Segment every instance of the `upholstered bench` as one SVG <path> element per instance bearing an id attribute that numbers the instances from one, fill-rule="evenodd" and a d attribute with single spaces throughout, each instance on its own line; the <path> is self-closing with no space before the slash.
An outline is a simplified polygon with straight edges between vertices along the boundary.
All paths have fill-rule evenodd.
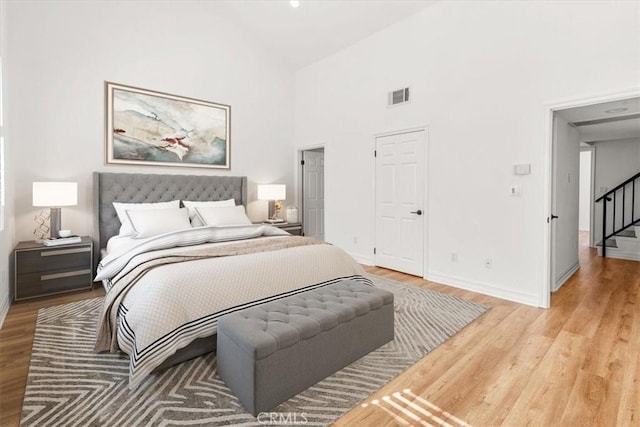
<path id="1" fill-rule="evenodd" d="M 279 404 L 353 362 L 394 338 L 394 320 L 393 293 L 353 280 L 344 280 L 333 284 L 256 306 L 223 316 L 218 322 L 217 341 L 217 353 L 218 373 L 227 385 L 253 415 L 270 410 Z"/>

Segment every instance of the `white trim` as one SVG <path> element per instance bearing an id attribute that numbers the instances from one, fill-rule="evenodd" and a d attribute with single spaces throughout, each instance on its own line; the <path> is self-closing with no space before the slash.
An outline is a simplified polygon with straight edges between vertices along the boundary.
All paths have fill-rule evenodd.
<path id="1" fill-rule="evenodd" d="M 596 162 L 597 149 L 594 145 L 590 147 L 591 153 L 591 166 L 590 201 L 590 222 L 589 239 L 589 243 L 590 247 L 595 247 L 595 200 L 596 170 L 595 172 Z"/>
<path id="2" fill-rule="evenodd" d="M 576 263 L 568 268 L 562 276 L 556 281 L 553 290 L 552 288 L 552 292 L 555 292 L 559 290 L 562 286 L 580 267 L 579 261 L 576 261 Z"/>
<path id="3" fill-rule="evenodd" d="M 2 306 L 0 306 L 0 328 L 2 328 L 3 323 L 8 312 L 11 304 L 11 299 L 10 295 L 7 295 L 4 301 L 2 301 Z"/>
<path id="4" fill-rule="evenodd" d="M 613 91 L 606 94 L 601 94 L 577 98 L 546 102 L 542 105 L 544 116 L 545 126 L 544 131 L 545 135 L 543 172 L 544 178 L 544 215 L 543 220 L 546 222 L 547 217 L 551 214 L 553 191 L 552 174 L 553 160 L 553 115 L 555 111 L 563 109 L 583 106 L 637 97 L 640 96 L 640 88 L 629 88 L 629 89 Z M 550 307 L 551 284 L 554 280 L 551 276 L 551 258 L 552 250 L 551 246 L 552 238 L 551 240 L 552 227 L 548 223 L 544 235 L 542 253 L 543 251 L 543 276 L 541 282 L 542 284 L 538 302 L 539 306 L 546 308 Z"/>
<path id="5" fill-rule="evenodd" d="M 594 248 L 595 244 L 594 240 L 595 210 L 595 165 L 596 147 L 592 145 L 588 147 L 580 147 L 580 153 L 585 152 L 591 152 L 590 165 L 590 171 L 589 208 L 589 212 L 590 217 L 589 226 L 589 246 Z"/>
<path id="6" fill-rule="evenodd" d="M 636 252 L 624 251 L 617 248 L 611 247 L 607 247 L 606 254 L 606 258 L 612 258 L 626 260 L 640 261 L 640 253 Z M 602 256 L 601 253 L 601 246 L 598 246 L 598 256 Z"/>
<path id="7" fill-rule="evenodd" d="M 430 281 L 485 295 L 519 303 L 531 306 L 538 307 L 539 300 L 538 295 L 515 291 L 496 286 L 491 284 L 467 280 L 462 278 L 434 273 L 430 273 L 426 279 Z"/>
<path id="8" fill-rule="evenodd" d="M 347 253 L 352 257 L 360 264 L 366 265 L 369 266 L 373 266 L 375 265 L 375 261 L 373 257 L 371 256 L 364 255 L 351 252 Z"/>
<path id="9" fill-rule="evenodd" d="M 380 137 L 383 137 L 402 134 L 411 133 L 419 131 L 427 131 L 428 125 L 418 126 L 409 128 L 405 128 L 388 131 L 381 131 L 374 134 L 374 148 L 375 146 L 375 140 Z"/>
<path id="10" fill-rule="evenodd" d="M 423 177 L 424 181 L 423 192 L 423 197 L 425 208 L 423 209 L 425 214 L 423 232 L 424 238 L 423 243 L 424 247 L 423 266 L 423 278 L 426 279 L 429 265 L 429 252 L 428 248 L 429 238 L 429 228 L 430 208 L 429 191 L 428 191 L 431 180 L 429 175 L 431 170 L 430 163 L 431 156 L 430 155 L 429 130 L 428 126 L 424 126 L 425 135 L 424 164 L 426 169 Z"/>

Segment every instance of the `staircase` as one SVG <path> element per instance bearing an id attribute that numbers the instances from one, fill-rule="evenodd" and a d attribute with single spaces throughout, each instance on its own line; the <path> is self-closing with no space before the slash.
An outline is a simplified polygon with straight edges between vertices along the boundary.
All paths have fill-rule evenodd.
<path id="1" fill-rule="evenodd" d="M 640 261 L 640 225 L 635 225 L 624 230 L 607 239 L 605 252 L 607 257 Z M 597 246 L 599 256 L 603 256 L 602 251 L 602 242 L 600 241 Z"/>
<path id="2" fill-rule="evenodd" d="M 636 260 L 640 261 L 640 172 L 620 184 L 599 198 L 594 202 L 602 204 L 601 229 L 601 236 L 604 236 L 597 245 L 599 255 L 616 258 Z"/>

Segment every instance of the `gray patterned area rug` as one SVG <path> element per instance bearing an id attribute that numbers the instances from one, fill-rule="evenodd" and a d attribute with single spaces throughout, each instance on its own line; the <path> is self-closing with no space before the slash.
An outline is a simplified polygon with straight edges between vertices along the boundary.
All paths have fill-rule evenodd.
<path id="1" fill-rule="evenodd" d="M 256 418 L 249 414 L 217 375 L 215 354 L 211 353 L 153 375 L 133 392 L 128 389 L 128 359 L 118 355 L 93 353 L 95 326 L 101 307 L 102 297 L 39 310 L 21 421 L 22 426 L 147 426 L 192 425 L 211 426 L 234 425 L 264 425 L 268 418 Z M 327 426 L 489 309 L 486 306 L 433 291 L 410 286 L 377 276 L 369 276 L 379 287 L 394 292 L 396 307 L 395 332 L 394 340 L 275 408 L 276 422 Z"/>

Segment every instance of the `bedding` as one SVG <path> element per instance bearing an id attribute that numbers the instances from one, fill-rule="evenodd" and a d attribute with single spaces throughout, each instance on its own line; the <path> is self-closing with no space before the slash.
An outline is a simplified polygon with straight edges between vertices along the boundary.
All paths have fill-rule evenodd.
<path id="1" fill-rule="evenodd" d="M 152 237 L 133 243 L 119 237 L 119 250 L 107 254 L 100 263 L 96 280 L 106 280 L 110 284 L 98 329 L 96 344 L 96 351 L 123 351 L 130 356 L 130 389 L 139 385 L 152 370 L 177 351 L 197 339 L 216 335 L 218 317 L 230 312 L 299 292 L 324 286 L 345 278 L 358 277 L 362 281 L 362 268 L 347 254 L 334 246 L 307 238 L 292 236 L 280 229 L 266 225 L 248 225 L 233 227 L 198 227 Z"/>
<path id="2" fill-rule="evenodd" d="M 247 217 L 244 206 L 236 206 L 232 207 L 199 207 L 195 208 L 197 214 L 202 224 L 209 226 L 216 226 L 220 227 L 229 226 L 248 225 L 252 224 L 251 220 Z"/>
<path id="3" fill-rule="evenodd" d="M 170 209 L 140 210 L 127 210 L 126 214 L 134 230 L 133 237 L 137 239 L 145 238 L 180 230 L 191 227 L 187 210 L 186 208 L 174 208 Z"/>
<path id="4" fill-rule="evenodd" d="M 121 225 L 119 233 L 121 235 L 127 235 L 134 234 L 135 231 L 127 215 L 127 211 L 138 210 L 151 210 L 173 208 L 180 208 L 180 200 L 173 200 L 173 201 L 153 203 L 127 203 L 113 202 L 113 207 L 115 210 Z"/>
<path id="5" fill-rule="evenodd" d="M 197 217 L 195 209 L 201 207 L 232 207 L 236 206 L 235 199 L 227 199 L 229 200 L 211 201 L 188 201 L 184 200 L 182 201 L 183 205 L 187 208 L 189 212 L 189 216 L 191 223 L 193 227 L 198 227 L 203 225 L 199 217 Z"/>

